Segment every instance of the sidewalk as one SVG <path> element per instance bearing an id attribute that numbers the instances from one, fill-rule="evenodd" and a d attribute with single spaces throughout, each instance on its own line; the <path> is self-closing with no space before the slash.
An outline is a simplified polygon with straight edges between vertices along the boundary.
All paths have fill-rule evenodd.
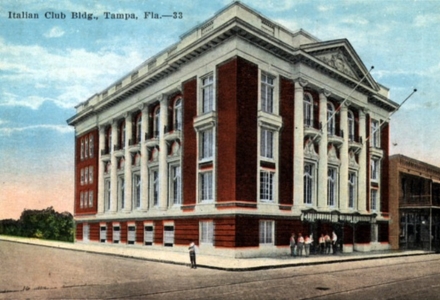
<path id="1" fill-rule="evenodd" d="M 362 260 L 377 259 L 382 259 L 396 257 L 420 255 L 433 254 L 433 252 L 418 250 L 412 251 L 393 251 L 357 252 L 334 255 L 312 255 L 308 257 L 301 257 L 293 258 L 287 255 L 278 257 L 268 258 L 245 258 L 241 259 L 201 254 L 197 254 L 197 263 L 198 267 L 210 268 L 231 271 L 244 271 L 297 266 L 335 263 Z M 70 243 L 9 236 L 1 235 L 0 241 L 6 241 L 50 247 L 69 250 L 96 253 L 119 256 L 158 262 L 185 265 L 189 265 L 189 257 L 187 253 L 179 252 L 160 251 L 143 247 L 131 247 L 97 243 Z"/>

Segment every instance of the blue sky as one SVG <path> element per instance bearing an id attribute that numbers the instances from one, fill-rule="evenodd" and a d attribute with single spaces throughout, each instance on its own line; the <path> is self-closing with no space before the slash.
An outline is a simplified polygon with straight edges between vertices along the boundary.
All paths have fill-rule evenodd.
<path id="1" fill-rule="evenodd" d="M 51 206 L 60 211 L 73 211 L 74 130 L 66 124 L 66 119 L 74 115 L 76 105 L 108 86 L 153 55 L 178 41 L 180 35 L 209 18 L 232 1 L 227 0 L 157 1 L 134 1 L 129 0 L 109 1 L 70 1 L 66 0 L 32 1 L 1 0 L 0 5 L 0 156 L 0 219 L 9 217 L 17 218 L 24 208 L 38 209 Z M 391 153 L 399 153 L 440 166 L 440 157 L 436 152 L 440 147 L 440 139 L 436 138 L 440 129 L 439 117 L 440 113 L 440 63 L 438 46 L 440 42 L 440 1 L 360 0 L 316 1 L 302 0 L 264 0 L 248 1 L 241 1 L 292 31 L 302 28 L 323 41 L 332 39 L 347 38 L 368 68 L 374 64 L 373 76 L 377 81 L 391 89 L 391 99 L 400 104 L 416 87 L 419 91 L 392 116 L 391 125 Z M 146 10 L 163 15 L 182 11 L 183 19 L 142 19 Z M 104 20 L 104 12 L 137 14 L 138 20 Z M 40 19 L 8 19 L 8 11 L 38 13 Z M 71 19 L 71 12 L 92 12 L 99 20 Z M 45 12 L 65 13 L 66 19 L 45 19 Z"/>

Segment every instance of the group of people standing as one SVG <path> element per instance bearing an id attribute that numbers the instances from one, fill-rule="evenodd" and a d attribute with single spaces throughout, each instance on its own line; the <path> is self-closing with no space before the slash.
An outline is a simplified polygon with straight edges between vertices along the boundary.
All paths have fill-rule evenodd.
<path id="1" fill-rule="evenodd" d="M 318 240 L 318 244 L 316 246 L 313 239 L 313 234 L 304 236 L 299 232 L 297 237 L 293 232 L 290 238 L 290 242 L 291 256 L 293 257 L 300 256 L 304 256 L 309 257 L 311 250 L 317 254 L 330 254 L 331 252 L 336 255 L 337 251 L 337 235 L 333 230 L 331 237 L 326 233 L 322 233 Z"/>

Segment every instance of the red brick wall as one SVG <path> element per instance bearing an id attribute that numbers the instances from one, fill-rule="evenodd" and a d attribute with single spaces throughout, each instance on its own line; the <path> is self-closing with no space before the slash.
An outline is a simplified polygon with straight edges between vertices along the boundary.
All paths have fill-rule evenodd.
<path id="1" fill-rule="evenodd" d="M 191 79 L 183 84 L 183 93 L 184 97 L 183 106 L 183 139 L 182 152 L 183 150 L 182 159 L 182 176 L 183 204 L 187 205 L 196 204 L 196 186 L 197 174 L 196 170 L 197 158 L 197 144 L 196 133 L 193 126 L 193 120 L 197 115 L 197 79 Z"/>
<path id="2" fill-rule="evenodd" d="M 83 240 L 83 223 L 77 223 L 76 226 L 75 238 L 78 240 Z"/>
<path id="3" fill-rule="evenodd" d="M 128 231 L 127 222 L 120 222 L 120 242 L 122 243 L 126 243 L 127 241 L 127 233 Z"/>
<path id="4" fill-rule="evenodd" d="M 163 244 L 163 232 L 164 228 L 163 223 L 162 221 L 154 221 L 154 244 Z"/>
<path id="5" fill-rule="evenodd" d="M 75 138 L 75 188 L 74 215 L 96 214 L 97 210 L 97 197 L 98 177 L 99 169 L 98 171 L 99 153 L 99 133 L 97 129 L 95 129 Z M 81 160 L 80 156 L 81 150 L 81 139 L 88 136 L 93 135 L 94 146 L 93 157 L 88 156 L 88 157 Z M 80 193 L 87 191 L 93 191 L 93 207 L 80 208 Z M 93 166 L 93 183 L 91 184 L 81 185 L 81 170 L 88 166 Z M 88 198 L 87 201 L 88 204 Z"/>
<path id="6" fill-rule="evenodd" d="M 296 236 L 300 232 L 304 234 L 305 234 L 303 230 L 302 229 L 302 224 L 300 220 L 287 220 L 281 219 L 283 220 L 276 220 L 275 223 L 275 245 L 280 246 L 286 246 L 290 244 L 290 238 L 292 233 L 295 233 Z"/>
<path id="7" fill-rule="evenodd" d="M 389 136 L 390 132 L 389 123 L 385 123 L 381 131 L 381 147 L 383 150 L 383 155 L 381 167 L 381 171 L 380 194 L 381 192 L 380 201 L 381 201 L 380 206 L 381 212 L 389 212 L 389 182 L 390 184 L 389 175 Z"/>
<path id="8" fill-rule="evenodd" d="M 290 80 L 280 77 L 280 95 L 279 99 L 280 105 L 280 113 L 283 123 L 283 127 L 280 133 L 279 140 L 279 164 L 278 168 L 279 174 L 279 204 L 293 204 L 293 155 L 294 151 L 293 147 L 294 125 L 294 83 Z"/>
<path id="9" fill-rule="evenodd" d="M 199 219 L 178 219 L 174 221 L 175 228 L 174 226 L 175 234 L 175 245 L 188 245 L 192 242 L 198 244 L 199 240 Z"/>
<path id="10" fill-rule="evenodd" d="M 142 221 L 137 221 L 135 222 L 136 228 L 136 243 L 144 244 L 144 225 Z"/>
<path id="11" fill-rule="evenodd" d="M 254 247 L 259 246 L 259 219 L 246 216 L 238 216 L 236 220 L 236 247 Z"/>
<path id="12" fill-rule="evenodd" d="M 236 200 L 255 202 L 257 185 L 257 155 L 258 147 L 257 143 L 258 75 L 258 67 L 242 58 L 237 57 L 217 67 L 217 96 L 218 107 L 217 158 L 218 162 L 217 169 L 217 202 Z"/>
<path id="13" fill-rule="evenodd" d="M 89 230 L 90 234 L 89 236 L 91 241 L 99 241 L 100 228 L 99 223 L 89 223 Z"/>
<path id="14" fill-rule="evenodd" d="M 215 219 L 214 224 L 214 245 L 217 247 L 235 247 L 236 224 L 236 217 L 225 217 L 227 218 Z"/>

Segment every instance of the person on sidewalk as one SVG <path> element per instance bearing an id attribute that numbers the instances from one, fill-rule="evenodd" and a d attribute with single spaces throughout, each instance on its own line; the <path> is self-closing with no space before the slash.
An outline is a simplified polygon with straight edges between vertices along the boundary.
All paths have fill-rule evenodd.
<path id="1" fill-rule="evenodd" d="M 293 232 L 290 239 L 290 243 L 291 255 L 292 257 L 296 257 L 297 253 L 296 254 L 297 250 L 297 247 L 295 238 L 295 234 Z"/>
<path id="2" fill-rule="evenodd" d="M 300 234 L 299 232 L 298 237 L 297 246 L 298 252 L 298 256 L 302 256 L 303 255 L 304 243 L 304 239 L 301 232 Z"/>
<path id="3" fill-rule="evenodd" d="M 191 268 L 197 269 L 196 260 L 196 245 L 193 243 L 195 242 L 191 242 L 188 249 L 189 251 L 190 260 L 191 264 Z"/>
<path id="4" fill-rule="evenodd" d="M 319 252 L 320 254 L 324 254 L 325 252 L 325 237 L 323 233 L 322 233 L 320 237 L 319 238 Z"/>
<path id="5" fill-rule="evenodd" d="M 330 254 L 331 244 L 331 239 L 329 235 L 327 234 L 325 234 L 325 245 L 326 249 L 325 253 L 328 254 Z"/>
<path id="6" fill-rule="evenodd" d="M 310 250 L 312 241 L 310 237 L 306 235 L 304 241 L 305 252 L 305 256 L 308 257 L 310 253 Z"/>
<path id="7" fill-rule="evenodd" d="M 337 236 L 335 232 L 333 230 L 332 235 L 332 242 L 333 250 L 333 254 L 336 255 L 337 251 Z"/>

